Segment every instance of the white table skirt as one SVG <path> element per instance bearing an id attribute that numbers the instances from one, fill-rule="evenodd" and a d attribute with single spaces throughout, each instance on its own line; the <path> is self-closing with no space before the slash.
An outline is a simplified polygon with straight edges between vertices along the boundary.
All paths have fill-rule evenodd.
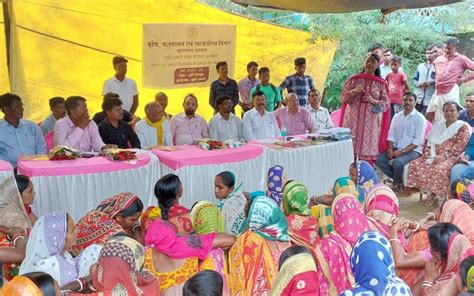
<path id="1" fill-rule="evenodd" d="M 215 203 L 217 200 L 214 193 L 214 181 L 217 174 L 224 171 L 231 171 L 241 178 L 243 182 L 243 191 L 248 191 L 263 190 L 266 186 L 264 178 L 265 172 L 265 153 L 257 158 L 240 162 L 216 164 L 211 165 L 189 166 L 180 168 L 176 171 L 161 163 L 161 174 L 164 175 L 171 173 L 178 175 L 183 183 L 183 195 L 179 203 L 190 208 L 196 202 L 203 200 L 208 200 Z"/>
<path id="2" fill-rule="evenodd" d="M 154 195 L 154 186 L 156 182 L 160 177 L 160 170 L 158 158 L 150 152 L 151 160 L 147 165 L 135 169 L 94 174 L 78 175 L 52 176 L 39 176 L 31 178 L 37 194 L 33 206 L 33 210 L 38 217 L 47 213 L 57 211 L 67 211 L 73 218 L 76 223 L 82 217 L 89 211 L 95 208 L 102 200 L 106 198 L 122 192 L 131 192 L 139 196 L 145 206 L 158 204 Z"/>
<path id="3" fill-rule="evenodd" d="M 296 180 L 306 184 L 310 195 L 319 195 L 327 193 L 333 186 L 336 179 L 343 176 L 348 176 L 349 165 L 354 161 L 353 154 L 353 147 L 351 139 L 345 141 L 333 142 L 325 144 L 300 148 L 283 150 L 278 150 L 266 149 L 267 161 L 266 168 L 276 165 L 280 165 L 284 167 L 288 180 Z"/>

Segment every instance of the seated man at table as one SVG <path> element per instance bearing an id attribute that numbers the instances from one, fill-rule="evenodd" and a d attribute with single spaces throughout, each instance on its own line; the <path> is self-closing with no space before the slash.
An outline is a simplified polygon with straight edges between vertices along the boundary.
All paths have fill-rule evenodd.
<path id="1" fill-rule="evenodd" d="M 81 152 L 88 152 L 92 151 L 99 152 L 104 148 L 113 147 L 116 145 L 106 145 L 104 144 L 98 131 L 98 127 L 96 123 L 90 119 L 88 109 L 85 98 L 78 96 L 71 96 L 66 99 L 65 106 L 67 114 L 65 117 L 56 122 L 54 130 L 54 139 L 55 145 L 67 146 L 75 149 Z"/>
<path id="2" fill-rule="evenodd" d="M 33 122 L 23 119 L 23 104 L 20 97 L 16 94 L 6 93 L 0 96 L 0 107 L 4 114 L 4 118 L 0 120 L 0 159 L 7 161 L 16 169 L 17 158 L 21 155 L 47 154 L 47 149 L 46 144 L 42 135 L 40 128 Z"/>
<path id="3" fill-rule="evenodd" d="M 121 119 L 125 122 L 130 123 L 130 125 L 136 124 L 140 119 L 139 117 L 133 114 L 126 110 L 123 110 L 123 119 Z M 102 112 L 97 112 L 93 117 L 93 121 L 98 125 L 103 121 L 106 119 L 106 115 L 104 111 L 100 111 Z M 105 101 L 111 98 L 115 99 L 116 98 L 120 99 L 119 95 L 115 93 L 108 93 L 104 95 L 103 101 Z"/>
<path id="4" fill-rule="evenodd" d="M 287 129 L 287 136 L 298 135 L 302 134 L 311 133 L 315 131 L 314 124 L 310 114 L 306 108 L 299 106 L 298 99 L 297 95 L 293 93 L 286 94 L 286 100 L 287 106 L 282 108 L 278 109 L 274 112 L 281 131 Z"/>
<path id="5" fill-rule="evenodd" d="M 318 89 L 314 89 L 309 91 L 308 96 L 308 104 L 307 109 L 310 113 L 312 119 L 316 130 L 333 128 L 333 123 L 329 113 L 328 109 L 322 106 L 321 105 L 322 98 L 320 93 Z"/>
<path id="6" fill-rule="evenodd" d="M 55 126 L 56 121 L 62 118 L 66 115 L 65 105 L 65 99 L 61 97 L 54 97 L 49 100 L 49 103 L 50 109 L 52 113 L 46 118 L 41 122 L 40 127 L 44 137 L 44 135 L 45 135 L 54 129 L 54 124 Z"/>
<path id="7" fill-rule="evenodd" d="M 273 138 L 280 136 L 280 131 L 274 115 L 272 112 L 268 112 L 265 110 L 266 102 L 265 94 L 261 91 L 253 92 L 252 100 L 254 107 L 245 113 L 243 119 L 243 131 L 246 141 Z"/>
<path id="8" fill-rule="evenodd" d="M 102 108 L 106 115 L 106 119 L 98 125 L 99 133 L 104 143 L 118 145 L 116 146 L 123 149 L 130 148 L 141 148 L 140 141 L 137 135 L 130 125 L 122 120 L 123 118 L 123 114 L 122 101 L 118 98 L 109 98 L 102 103 Z"/>
<path id="9" fill-rule="evenodd" d="M 140 140 L 142 147 L 147 148 L 158 146 L 173 146 L 172 137 L 170 128 L 162 107 L 159 103 L 155 102 L 149 102 L 145 107 L 146 117 L 138 122 L 136 125 L 135 130 Z"/>
<path id="10" fill-rule="evenodd" d="M 209 132 L 211 140 L 217 140 L 223 142 L 228 140 L 237 141 L 244 141 L 242 125 L 242 121 L 236 115 L 232 113 L 233 108 L 232 101 L 231 97 L 224 94 L 218 96 L 216 100 L 216 104 L 218 111 L 211 119 L 209 123 Z"/>
<path id="11" fill-rule="evenodd" d="M 192 94 L 188 94 L 184 99 L 183 106 L 184 112 L 176 115 L 172 117 L 170 124 L 171 131 L 173 136 L 173 141 L 175 145 L 187 145 L 194 144 L 195 141 L 205 138 L 208 138 L 209 136 L 207 123 L 204 118 L 195 113 L 198 107 L 198 102 L 196 97 Z"/>
<path id="12" fill-rule="evenodd" d="M 415 109 L 416 103 L 416 95 L 409 92 L 404 94 L 403 99 L 403 112 L 396 113 L 392 120 L 387 140 L 388 150 L 377 157 L 376 164 L 387 176 L 393 179 L 393 190 L 399 193 L 403 182 L 403 174 L 405 165 L 422 156 L 424 140 L 424 136 L 426 125 L 426 121 L 423 115 Z"/>

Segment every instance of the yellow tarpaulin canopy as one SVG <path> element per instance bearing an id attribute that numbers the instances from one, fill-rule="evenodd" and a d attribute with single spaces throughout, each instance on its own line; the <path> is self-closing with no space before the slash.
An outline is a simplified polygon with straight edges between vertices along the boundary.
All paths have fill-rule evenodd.
<path id="1" fill-rule="evenodd" d="M 139 116 L 144 115 L 143 106 L 154 99 L 154 94 L 160 90 L 141 87 L 142 27 L 143 23 L 187 23 L 232 24 L 237 25 L 237 43 L 234 79 L 238 80 L 246 76 L 246 64 L 253 59 L 261 66 L 268 66 L 271 71 L 273 84 L 279 84 L 285 76 L 291 74 L 294 70 L 293 59 L 301 55 L 307 58 L 307 72 L 314 77 L 317 88 L 323 89 L 324 83 L 337 46 L 337 42 L 317 40 L 314 44 L 308 41 L 312 37 L 309 33 L 271 25 L 224 12 L 191 0 L 121 1 L 98 1 L 80 0 L 74 1 L 48 0 L 10 1 L 11 41 L 10 86 L 7 77 L 5 42 L 3 33 L 0 42 L 0 88 L 2 92 L 9 91 L 19 94 L 25 103 L 25 117 L 35 121 L 40 121 L 49 114 L 48 101 L 50 97 L 59 96 L 81 95 L 87 99 L 91 114 L 100 110 L 102 86 L 104 81 L 113 76 L 112 57 L 116 55 L 123 55 L 129 59 L 127 76 L 136 80 L 139 90 L 140 105 L 138 111 Z M 209 119 L 213 112 L 208 105 L 209 87 L 194 88 L 166 90 L 170 100 L 167 111 L 172 114 L 182 112 L 182 100 L 186 94 L 193 93 L 197 95 L 200 104 L 198 113 Z"/>

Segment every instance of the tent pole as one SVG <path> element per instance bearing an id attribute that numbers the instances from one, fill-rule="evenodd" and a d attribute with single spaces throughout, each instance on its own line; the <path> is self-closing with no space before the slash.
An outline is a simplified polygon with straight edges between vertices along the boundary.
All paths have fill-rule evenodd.
<path id="1" fill-rule="evenodd" d="M 10 0 L 4 0 L 6 1 L 2 1 L 3 13 L 4 26 L 5 38 L 6 54 L 8 73 L 9 77 L 11 77 L 10 56 L 10 40 L 11 34 L 10 13 L 10 5 L 14 5 L 13 4 Z"/>

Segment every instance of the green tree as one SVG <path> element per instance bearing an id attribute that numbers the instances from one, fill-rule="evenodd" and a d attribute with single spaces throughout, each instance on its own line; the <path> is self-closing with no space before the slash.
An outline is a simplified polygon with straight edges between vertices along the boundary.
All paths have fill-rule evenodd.
<path id="1" fill-rule="evenodd" d="M 319 38 L 339 40 L 339 46 L 329 72 L 324 90 L 325 104 L 332 111 L 340 106 L 340 94 L 347 79 L 361 70 L 364 58 L 370 45 L 377 42 L 388 48 L 392 48 L 396 54 L 402 57 L 404 70 L 410 81 L 418 64 L 424 62 L 424 54 L 427 47 L 433 43 L 443 41 L 447 38 L 448 34 L 470 32 L 474 31 L 474 24 L 472 16 L 474 12 L 474 0 L 469 0 L 452 5 L 419 9 L 399 10 L 384 16 L 379 10 L 339 14 L 302 14 L 303 26 L 301 22 L 291 22 L 295 13 L 283 11 L 272 11 L 240 6 L 227 0 L 202 0 L 200 1 L 233 13 L 278 24 L 311 31 L 315 39 Z M 467 91 L 462 89 L 462 94 Z"/>

